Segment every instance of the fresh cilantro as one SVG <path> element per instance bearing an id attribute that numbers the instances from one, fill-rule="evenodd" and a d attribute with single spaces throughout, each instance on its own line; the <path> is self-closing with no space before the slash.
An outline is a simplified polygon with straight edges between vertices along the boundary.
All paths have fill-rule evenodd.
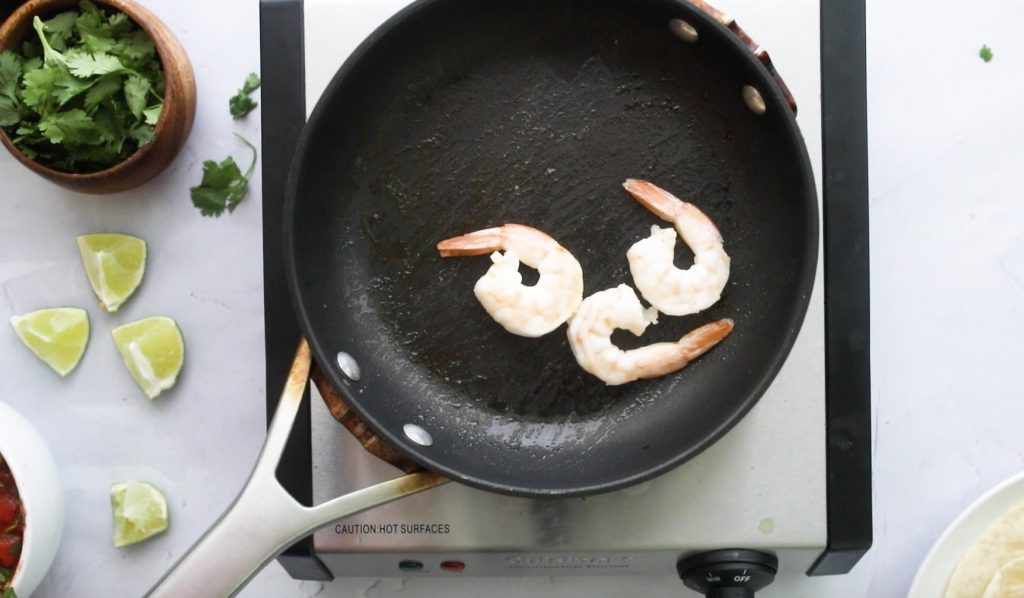
<path id="1" fill-rule="evenodd" d="M 23 72 L 24 66 L 24 62 L 19 55 L 10 50 L 5 50 L 0 53 L 0 94 L 15 101 L 19 85 L 19 80 Z"/>
<path id="2" fill-rule="evenodd" d="M 5 96 L 0 96 L 0 126 L 9 126 L 17 124 L 21 118 L 21 114 L 18 108 L 10 98 Z"/>
<path id="3" fill-rule="evenodd" d="M 58 68 L 39 68 L 34 70 L 26 72 L 23 78 L 23 88 L 22 97 L 25 104 L 33 109 L 40 115 L 50 112 L 55 106 L 55 99 L 57 88 L 56 81 L 61 72 Z"/>
<path id="4" fill-rule="evenodd" d="M 153 141 L 155 134 L 153 128 L 145 125 L 146 124 L 138 124 L 131 128 L 128 133 L 128 137 L 133 140 L 136 141 L 138 146 L 141 147 Z"/>
<path id="5" fill-rule="evenodd" d="M 151 141 L 163 107 L 164 77 L 152 40 L 123 13 L 101 8 L 88 0 L 82 0 L 77 9 L 61 13 L 47 20 L 33 19 L 34 36 L 15 50 L 0 51 L 0 124 L 25 156 L 51 168 L 78 173 L 94 172 L 117 164 Z"/>
<path id="6" fill-rule="evenodd" d="M 230 112 L 235 119 L 243 118 L 258 106 L 258 103 L 249 96 L 261 86 L 261 79 L 256 73 L 250 73 L 245 80 L 242 87 L 237 94 L 229 99 L 229 106 Z"/>
<path id="7" fill-rule="evenodd" d="M 66 71 L 60 71 L 54 82 L 57 92 L 56 99 L 59 106 L 64 106 L 76 97 L 85 92 L 90 88 L 95 81 L 77 77 Z"/>
<path id="8" fill-rule="evenodd" d="M 249 96 L 240 92 L 228 100 L 231 114 L 236 120 L 244 117 L 258 106 L 258 103 Z"/>
<path id="9" fill-rule="evenodd" d="M 242 174 L 234 159 L 230 156 L 219 163 L 212 160 L 205 161 L 203 165 L 203 177 L 200 185 L 191 189 L 191 199 L 194 205 L 199 208 L 203 216 L 219 217 L 224 211 L 233 212 L 247 194 L 249 180 L 254 170 L 257 159 L 257 150 L 248 140 L 236 134 L 238 138 L 250 148 L 253 154 L 251 163 L 246 173 Z"/>
<path id="10" fill-rule="evenodd" d="M 126 65 L 132 68 L 138 68 L 150 59 L 154 58 L 155 54 L 155 47 L 152 41 L 144 31 L 134 31 L 119 39 L 119 44 L 120 54 Z"/>
<path id="11" fill-rule="evenodd" d="M 128 78 L 124 86 L 125 97 L 130 111 L 137 120 L 141 120 L 146 106 L 147 97 L 151 89 L 151 81 L 138 75 L 132 74 Z"/>
<path id="12" fill-rule="evenodd" d="M 49 141 L 54 144 L 60 144 L 66 141 L 72 143 L 87 144 L 91 141 L 88 137 L 97 131 L 92 118 L 81 109 L 75 109 L 65 112 L 55 113 L 44 117 L 38 124 L 38 128 Z"/>
<path id="13" fill-rule="evenodd" d="M 17 596 L 13 588 L 6 588 L 3 592 L 2 596 L 0 596 L 0 598 L 17 598 Z"/>
<path id="14" fill-rule="evenodd" d="M 73 28 L 78 15 L 75 11 L 67 11 L 57 15 L 51 19 L 43 21 L 44 30 L 48 32 L 56 35 L 66 42 L 73 35 Z"/>
<path id="15" fill-rule="evenodd" d="M 0 567 L 0 586 L 2 586 L 8 582 L 13 575 L 13 571 L 12 569 Z"/>
<path id="16" fill-rule="evenodd" d="M 65 63 L 65 59 L 63 55 L 52 47 L 45 33 L 43 21 L 37 16 L 33 18 L 33 25 L 38 34 L 43 50 L 44 62 L 48 65 L 61 65 Z"/>
<path id="17" fill-rule="evenodd" d="M 143 110 L 144 121 L 150 125 L 155 125 L 158 121 L 163 109 L 163 104 L 162 102 Z"/>
<path id="18" fill-rule="evenodd" d="M 100 78 L 92 84 L 87 93 L 85 98 L 84 105 L 87 110 L 99 105 L 122 89 L 124 84 L 119 76 L 115 74 L 111 74 Z"/>
<path id="19" fill-rule="evenodd" d="M 991 61 L 994 56 L 992 51 L 987 44 L 982 46 L 979 52 L 979 55 L 982 60 L 987 63 Z"/>
<path id="20" fill-rule="evenodd" d="M 261 86 L 261 80 L 259 76 L 255 73 L 250 73 L 244 81 L 242 91 L 247 94 L 250 94 L 256 90 Z"/>
<path id="21" fill-rule="evenodd" d="M 21 118 L 21 107 L 22 103 L 18 92 L 19 82 L 23 67 L 23 62 L 13 51 L 0 51 L 0 126 L 9 126 L 17 124 Z"/>
<path id="22" fill-rule="evenodd" d="M 101 52 L 91 54 L 83 51 L 68 52 L 66 59 L 66 65 L 73 76 L 84 78 L 108 74 L 123 70 L 123 66 L 117 57 Z"/>

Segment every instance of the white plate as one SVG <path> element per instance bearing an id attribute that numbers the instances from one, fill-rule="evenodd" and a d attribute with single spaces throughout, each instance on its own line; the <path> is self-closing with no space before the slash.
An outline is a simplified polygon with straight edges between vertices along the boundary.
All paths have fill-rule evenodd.
<path id="1" fill-rule="evenodd" d="M 945 592 L 948 581 L 958 561 L 966 551 L 980 536 L 986 528 L 1016 505 L 1024 500 L 1024 471 L 998 485 L 973 503 L 950 524 L 934 545 L 918 570 L 908 594 L 908 598 L 941 598 Z"/>

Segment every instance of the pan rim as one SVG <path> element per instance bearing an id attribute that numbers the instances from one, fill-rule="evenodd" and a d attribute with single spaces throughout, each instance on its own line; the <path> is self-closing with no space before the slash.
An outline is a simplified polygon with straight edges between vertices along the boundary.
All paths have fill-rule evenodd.
<path id="1" fill-rule="evenodd" d="M 808 151 L 794 114 L 789 108 L 784 95 L 765 65 L 726 27 L 685 0 L 670 0 L 694 22 L 713 30 L 731 46 L 737 60 L 746 60 L 760 77 L 759 88 L 769 99 L 769 109 L 783 110 L 784 131 L 796 141 L 798 168 L 804 182 L 801 195 L 810 206 L 805 206 L 806 219 L 802 224 L 808 232 L 805 240 L 806 258 L 797 274 L 796 288 L 805 290 L 796 302 L 786 327 L 787 331 L 777 342 L 777 349 L 749 394 L 728 417 L 724 418 L 699 441 L 674 455 L 647 468 L 614 480 L 566 487 L 544 488 L 501 483 L 448 466 L 434 458 L 426 450 L 385 425 L 363 408 L 361 401 L 346 389 L 343 377 L 332 367 L 321 368 L 329 381 L 361 419 L 385 441 L 427 469 L 473 487 L 506 495 L 537 498 L 568 498 L 586 496 L 618 490 L 650 480 L 676 468 L 695 457 L 717 442 L 747 415 L 772 384 L 788 358 L 803 326 L 814 288 L 820 259 L 821 213 L 822 208 Z M 308 153 L 311 138 L 328 112 L 326 99 L 332 97 L 344 83 L 350 73 L 382 38 L 413 15 L 445 0 L 416 0 L 391 17 L 364 39 L 335 73 L 319 98 L 303 129 L 289 169 L 283 214 L 284 248 L 287 285 L 296 318 L 313 351 L 317 363 L 329 364 L 333 359 L 315 330 L 300 287 L 294 230 L 296 206 L 302 186 L 299 175 Z"/>

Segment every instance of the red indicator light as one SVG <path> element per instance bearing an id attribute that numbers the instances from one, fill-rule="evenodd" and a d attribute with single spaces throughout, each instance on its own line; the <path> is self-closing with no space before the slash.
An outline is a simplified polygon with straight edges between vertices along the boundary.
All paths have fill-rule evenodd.
<path id="1" fill-rule="evenodd" d="M 440 564 L 440 568 L 445 571 L 454 572 L 462 572 L 465 568 L 465 563 L 460 561 L 445 561 Z"/>

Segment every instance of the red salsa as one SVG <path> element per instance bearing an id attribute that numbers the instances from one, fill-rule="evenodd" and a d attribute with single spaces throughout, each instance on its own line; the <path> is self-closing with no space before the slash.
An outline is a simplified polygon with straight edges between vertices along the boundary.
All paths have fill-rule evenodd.
<path id="1" fill-rule="evenodd" d="M 0 455 L 0 590 L 4 589 L 10 582 L 20 558 L 24 533 L 24 511 L 13 476 L 4 459 Z"/>

